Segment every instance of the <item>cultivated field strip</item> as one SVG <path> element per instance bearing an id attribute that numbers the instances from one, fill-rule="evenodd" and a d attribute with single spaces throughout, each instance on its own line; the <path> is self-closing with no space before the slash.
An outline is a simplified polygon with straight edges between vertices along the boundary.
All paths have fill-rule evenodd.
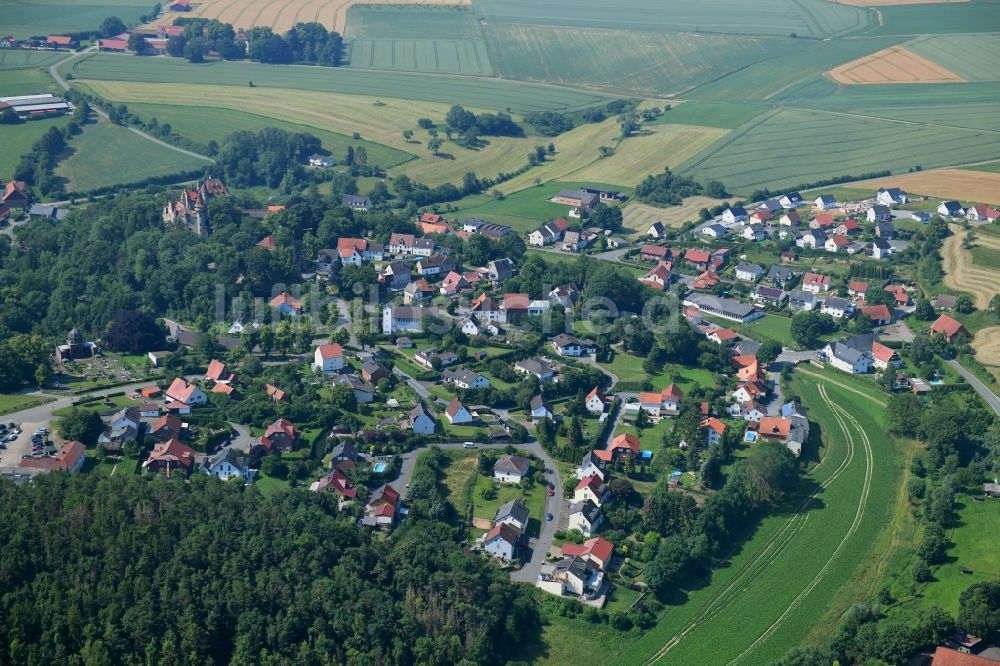
<path id="1" fill-rule="evenodd" d="M 690 622 L 658 651 L 642 662 L 647 665 L 657 663 L 682 642 L 684 638 L 704 624 L 726 611 L 732 598 L 746 592 L 758 575 L 769 567 L 782 555 L 806 524 L 810 515 L 808 508 L 821 493 L 838 479 L 853 463 L 856 450 L 855 439 L 848 434 L 845 426 L 846 453 L 834 471 L 816 486 L 814 490 L 793 509 L 793 514 L 762 545 L 755 555 L 699 611 Z M 813 471 L 820 470 L 828 461 L 829 441 L 821 459 Z M 824 388 L 820 385 L 819 390 L 824 400 L 831 404 Z M 866 465 L 866 482 L 870 483 L 870 473 Z M 859 520 L 856 513 L 854 527 Z M 871 455 L 866 451 L 866 459 Z"/>
<path id="2" fill-rule="evenodd" d="M 728 663 L 731 665 L 739 663 L 776 632 L 782 623 L 801 603 L 805 596 L 811 593 L 822 580 L 834 562 L 840 555 L 849 541 L 857 533 L 865 514 L 871 489 L 874 466 L 874 457 L 870 440 L 864 430 L 855 418 L 844 409 L 831 400 L 824 385 L 819 385 L 818 389 L 823 399 L 830 408 L 846 440 L 850 442 L 852 453 L 855 449 L 855 434 L 861 441 L 865 457 L 865 477 L 854 520 L 835 550 L 824 565 L 809 584 L 803 588 L 782 613 L 758 638 L 739 655 Z"/>
<path id="3" fill-rule="evenodd" d="M 943 260 L 942 267 L 945 273 L 944 282 L 946 286 L 957 291 L 962 291 L 970 294 L 977 308 L 986 309 L 993 296 L 1000 292 L 1000 266 L 995 269 L 981 267 L 973 263 L 971 252 L 963 248 L 962 244 L 965 238 L 966 231 L 956 224 L 948 225 L 953 234 L 945 239 L 941 251 Z"/>
<path id="4" fill-rule="evenodd" d="M 859 182 L 851 185 L 868 188 L 891 187 L 903 187 L 907 192 L 941 198 L 1000 205 L 1000 173 L 957 169 L 945 169 L 933 171 L 927 171 Z"/>
<path id="5" fill-rule="evenodd" d="M 1000 150 L 1000 135 L 984 131 L 910 124 L 848 114 L 783 109 L 773 114 L 759 117 L 681 168 L 681 172 L 702 179 L 715 178 L 726 184 L 731 191 L 744 194 L 761 187 L 788 187 L 833 176 L 856 174 L 880 170 L 904 171 L 917 165 L 927 168 L 990 159 Z M 763 167 L 762 156 L 766 156 L 767 168 Z"/>
<path id="6" fill-rule="evenodd" d="M 826 73 L 835 81 L 849 85 L 864 84 L 927 83 L 960 82 L 965 81 L 961 76 L 901 46 L 896 46 L 839 66 Z"/>

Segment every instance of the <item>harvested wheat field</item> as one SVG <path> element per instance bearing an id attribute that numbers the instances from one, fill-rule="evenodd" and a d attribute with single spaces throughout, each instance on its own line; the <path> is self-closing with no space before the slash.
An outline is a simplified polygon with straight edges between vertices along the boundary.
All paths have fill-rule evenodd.
<path id="1" fill-rule="evenodd" d="M 231 24 L 239 30 L 260 26 L 270 27 L 278 32 L 285 32 L 298 22 L 319 22 L 327 28 L 345 34 L 347 16 L 350 6 L 357 4 L 376 5 L 408 5 L 419 6 L 442 5 L 469 5 L 471 0 L 293 0 L 283 3 L 275 3 L 269 0 L 203 0 L 195 4 L 191 16 L 215 19 Z"/>
<path id="2" fill-rule="evenodd" d="M 908 192 L 934 197 L 995 205 L 1000 205 L 1000 173 L 983 172 L 959 169 L 944 169 L 940 170 L 926 171 L 852 183 L 851 187 L 871 188 L 886 187 L 900 187 Z"/>
<path id="3" fill-rule="evenodd" d="M 971 252 L 961 247 L 967 232 L 961 227 L 955 224 L 948 225 L 954 235 L 945 239 L 941 252 L 943 257 L 944 283 L 951 289 L 970 293 L 977 308 L 986 309 L 992 297 L 1000 291 L 1000 269 L 992 269 L 973 264 Z"/>
<path id="4" fill-rule="evenodd" d="M 699 219 L 698 213 L 703 208 L 711 208 L 719 204 L 721 200 L 700 196 L 686 198 L 681 205 L 672 207 L 662 208 L 634 201 L 627 204 L 623 209 L 623 226 L 635 233 L 645 233 L 650 225 L 659 220 L 666 226 L 678 227 L 689 221 Z"/>
<path id="5" fill-rule="evenodd" d="M 839 83 L 850 85 L 904 83 L 944 83 L 965 81 L 960 76 L 937 64 L 900 46 L 895 46 L 839 66 L 828 71 L 827 75 Z"/>
<path id="6" fill-rule="evenodd" d="M 976 356 L 979 361 L 985 365 L 1000 367 L 1000 326 L 995 326 L 982 329 L 975 334 L 972 345 L 976 352 Z"/>
<path id="7" fill-rule="evenodd" d="M 937 4 L 960 3 L 968 2 L 970 0 L 837 0 L 842 4 L 846 4 L 863 7 L 872 6 L 908 5 L 923 4 Z"/>

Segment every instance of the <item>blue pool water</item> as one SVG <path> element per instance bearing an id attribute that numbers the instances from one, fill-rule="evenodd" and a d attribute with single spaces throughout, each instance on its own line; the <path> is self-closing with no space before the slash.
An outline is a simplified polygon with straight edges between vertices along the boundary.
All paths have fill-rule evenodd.
<path id="1" fill-rule="evenodd" d="M 385 471 L 387 464 L 383 462 L 379 462 L 374 465 L 373 469 L 374 473 L 381 473 Z"/>
<path id="2" fill-rule="evenodd" d="M 745 441 L 752 443 L 757 440 L 757 432 L 750 431 L 745 434 Z"/>

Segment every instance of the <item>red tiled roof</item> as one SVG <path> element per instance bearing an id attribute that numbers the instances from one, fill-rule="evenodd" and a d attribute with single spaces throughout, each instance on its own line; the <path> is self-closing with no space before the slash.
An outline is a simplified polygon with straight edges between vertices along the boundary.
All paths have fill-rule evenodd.
<path id="1" fill-rule="evenodd" d="M 182 443 L 175 436 L 166 441 L 156 444 L 146 460 L 141 466 L 146 467 L 155 462 L 174 463 L 179 464 L 187 470 L 190 470 L 194 463 L 195 451 L 190 447 Z"/>
<path id="2" fill-rule="evenodd" d="M 485 536 L 485 541 L 488 542 L 498 537 L 512 544 L 516 544 L 520 538 L 520 531 L 509 523 L 504 522 L 494 526 Z"/>
<path id="3" fill-rule="evenodd" d="M 21 459 L 20 466 L 37 469 L 69 471 L 75 469 L 81 457 L 85 455 L 86 447 L 78 441 L 71 441 L 63 446 L 61 450 L 53 456 L 35 457 L 29 456 Z"/>
<path id="4" fill-rule="evenodd" d="M 588 487 L 594 495 L 599 495 L 601 488 L 604 484 L 604 483 L 600 476 L 592 474 L 583 479 L 576 485 L 575 490 L 580 490 Z"/>
<path id="5" fill-rule="evenodd" d="M 51 44 L 68 45 L 72 44 L 73 40 L 70 36 L 51 35 L 47 37 L 46 42 Z"/>
<path id="6" fill-rule="evenodd" d="M 944 335 L 947 340 L 949 340 L 958 333 L 965 331 L 964 325 L 947 315 L 942 314 L 929 329 L 931 332 Z"/>
<path id="7" fill-rule="evenodd" d="M 447 406 L 445 410 L 449 417 L 454 417 L 464 406 L 460 400 L 456 396 Z"/>
<path id="8" fill-rule="evenodd" d="M 715 417 L 711 417 L 700 422 L 700 428 L 709 428 L 717 433 L 721 435 L 725 430 L 726 426 L 722 421 Z"/>
<path id="9" fill-rule="evenodd" d="M 695 263 L 707 263 L 710 257 L 710 253 L 707 250 L 693 249 L 689 249 L 685 254 L 685 260 Z"/>
<path id="10" fill-rule="evenodd" d="M 183 377 L 176 377 L 166 392 L 166 396 L 177 402 L 184 403 L 188 403 L 193 393 L 198 389 L 194 384 L 188 383 Z"/>
<path id="11" fill-rule="evenodd" d="M 761 420 L 758 427 L 758 432 L 765 437 L 779 437 L 783 439 L 789 437 L 791 426 L 791 421 L 785 418 L 764 416 Z"/>
<path id="12" fill-rule="evenodd" d="M 562 547 L 562 555 L 567 557 L 591 555 L 602 563 L 606 563 L 610 558 L 613 552 L 614 544 L 599 536 L 587 540 L 582 544 L 565 543 Z"/>
<path id="13" fill-rule="evenodd" d="M 708 334 L 713 334 L 721 341 L 728 341 L 736 338 L 737 334 L 733 330 L 723 327 L 717 327 L 708 331 Z"/>
<path id="14" fill-rule="evenodd" d="M 981 657 L 961 652 L 944 647 L 937 647 L 932 659 L 931 666 L 996 666 L 998 662 Z"/>
<path id="15" fill-rule="evenodd" d="M 280 401 L 284 399 L 286 395 L 284 391 L 273 385 L 268 383 L 265 386 L 267 393 L 270 397 L 276 401 Z"/>
<path id="16" fill-rule="evenodd" d="M 228 371 L 225 364 L 218 360 L 214 359 L 210 361 L 205 377 L 210 380 L 218 382 L 219 381 L 226 381 L 232 377 L 232 373 Z"/>
<path id="17" fill-rule="evenodd" d="M 829 276 L 815 273 L 807 272 L 803 277 L 803 285 L 830 285 L 831 279 Z"/>
<path id="18" fill-rule="evenodd" d="M 854 280 L 849 283 L 849 291 L 852 291 L 856 293 L 865 294 L 869 288 L 868 283 L 861 281 Z"/>
<path id="19" fill-rule="evenodd" d="M 167 414 L 162 416 L 156 421 L 152 427 L 151 432 L 157 433 L 164 429 L 168 429 L 176 433 L 180 432 L 183 426 L 183 423 L 179 417 L 173 414 Z"/>
<path id="20" fill-rule="evenodd" d="M 666 256 L 669 252 L 669 248 L 647 244 L 642 247 L 640 253 L 642 255 L 646 255 L 660 257 Z"/>
<path id="21" fill-rule="evenodd" d="M 277 246 L 273 236 L 269 235 L 257 242 L 256 246 L 267 250 L 272 251 L 276 250 Z"/>
<path id="22" fill-rule="evenodd" d="M 329 343 L 318 346 L 317 350 L 322 359 L 339 358 L 343 358 L 343 351 L 341 345 L 336 343 Z"/>
<path id="23" fill-rule="evenodd" d="M 878 304 L 880 305 L 868 306 L 861 308 L 862 313 L 874 321 L 891 319 L 891 313 L 885 304 Z"/>
<path id="24" fill-rule="evenodd" d="M 530 300 L 529 295 L 525 293 L 512 293 L 503 295 L 503 308 L 508 311 L 517 310 L 527 310 Z"/>
<path id="25" fill-rule="evenodd" d="M 286 305 L 296 310 L 301 309 L 301 302 L 297 299 L 286 292 L 282 292 L 270 301 L 270 305 L 275 308 Z"/>
<path id="26" fill-rule="evenodd" d="M 641 442 L 634 436 L 628 433 L 624 433 L 613 438 L 609 445 L 608 449 L 611 451 L 618 449 L 626 449 L 632 452 L 634 455 L 639 453 Z"/>
<path id="27" fill-rule="evenodd" d="M 873 342 L 872 351 L 874 358 L 883 362 L 887 363 L 892 360 L 892 359 L 895 354 L 894 350 L 878 342 Z"/>

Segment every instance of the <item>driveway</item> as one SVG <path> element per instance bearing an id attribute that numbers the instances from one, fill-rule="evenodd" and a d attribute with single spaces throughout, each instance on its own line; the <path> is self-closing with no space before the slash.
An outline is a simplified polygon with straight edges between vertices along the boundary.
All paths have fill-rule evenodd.
<path id="1" fill-rule="evenodd" d="M 915 336 L 905 322 L 901 321 L 884 327 L 880 330 L 880 340 L 887 341 L 912 342 Z"/>
<path id="2" fill-rule="evenodd" d="M 426 388 L 421 383 L 395 365 L 393 368 L 393 374 L 402 379 L 421 397 L 421 399 L 434 401 L 435 399 Z"/>
<path id="3" fill-rule="evenodd" d="M 1000 398 L 985 384 L 969 371 L 962 366 L 955 360 L 947 360 L 946 362 L 962 376 L 999 416 L 1000 414 Z"/>
<path id="4" fill-rule="evenodd" d="M 229 425 L 236 434 L 230 441 L 231 448 L 244 454 L 248 454 L 250 449 L 251 435 L 249 429 L 243 425 L 230 422 Z"/>

